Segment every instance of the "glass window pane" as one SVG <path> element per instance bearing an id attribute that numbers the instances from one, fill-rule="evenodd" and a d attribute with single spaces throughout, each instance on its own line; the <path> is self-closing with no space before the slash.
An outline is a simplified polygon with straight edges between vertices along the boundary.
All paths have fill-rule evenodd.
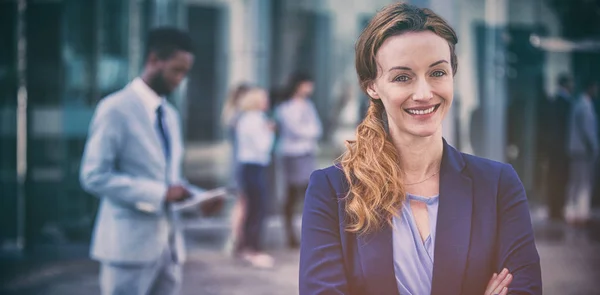
<path id="1" fill-rule="evenodd" d="M 83 105 L 95 103 L 93 96 L 93 83 L 95 75 L 94 70 L 95 38 L 94 27 L 95 17 L 93 1 L 65 0 L 63 23 L 63 34 L 62 55 L 63 65 L 65 73 L 64 90 L 64 100 L 65 104 L 74 105 Z"/>
<path id="2" fill-rule="evenodd" d="M 12 1 L 0 1 L 0 46 L 0 246 L 4 244 L 7 240 L 15 240 L 17 233 L 16 221 L 17 219 L 16 210 L 17 206 L 16 197 L 17 188 L 16 184 L 16 118 L 17 84 L 16 56 L 17 40 L 16 32 L 17 16 L 17 9 L 16 2 Z"/>
<path id="3" fill-rule="evenodd" d="M 100 92 L 100 96 L 103 97 L 124 87 L 128 82 L 128 57 L 129 19 L 128 15 L 129 9 L 129 5 L 128 1 L 116 0 L 105 0 L 100 3 L 101 7 L 100 11 L 101 17 L 99 32 L 100 36 L 100 54 L 98 68 L 98 84 Z"/>

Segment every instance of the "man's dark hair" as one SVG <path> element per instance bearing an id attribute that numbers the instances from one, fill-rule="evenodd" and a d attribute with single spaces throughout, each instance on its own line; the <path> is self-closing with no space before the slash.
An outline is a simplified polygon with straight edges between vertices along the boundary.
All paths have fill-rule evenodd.
<path id="1" fill-rule="evenodd" d="M 154 52 L 160 60 L 168 59 L 177 51 L 183 51 L 193 53 L 194 50 L 191 38 L 188 33 L 177 28 L 171 27 L 159 27 L 151 30 L 148 35 L 146 45 L 145 59 L 147 59 L 150 53 Z"/>
<path id="2" fill-rule="evenodd" d="M 565 73 L 561 73 L 558 78 L 558 82 L 559 86 L 564 87 L 566 87 L 568 83 L 569 83 L 572 81 L 571 76 Z"/>

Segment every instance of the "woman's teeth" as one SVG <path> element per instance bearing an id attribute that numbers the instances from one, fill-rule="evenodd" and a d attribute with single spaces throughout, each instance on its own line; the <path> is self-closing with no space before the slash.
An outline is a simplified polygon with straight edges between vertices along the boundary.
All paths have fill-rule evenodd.
<path id="1" fill-rule="evenodd" d="M 419 115 L 424 115 L 432 113 L 435 109 L 435 106 L 432 106 L 431 108 L 424 110 L 410 110 L 412 109 L 407 110 L 410 114 Z"/>

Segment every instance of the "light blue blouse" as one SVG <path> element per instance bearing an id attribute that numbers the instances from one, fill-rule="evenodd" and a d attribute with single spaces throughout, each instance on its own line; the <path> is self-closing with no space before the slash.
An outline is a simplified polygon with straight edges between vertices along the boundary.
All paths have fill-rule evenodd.
<path id="1" fill-rule="evenodd" d="M 400 294 L 405 295 L 413 295 L 430 294 L 431 292 L 433 270 L 435 235 L 436 237 L 436 225 L 439 200 L 439 196 L 427 198 L 408 194 L 400 216 L 393 219 L 394 230 L 393 231 L 393 254 L 395 275 Z M 410 205 L 410 200 L 426 203 L 428 212 L 430 229 L 430 236 L 423 242 L 419 233 Z"/>

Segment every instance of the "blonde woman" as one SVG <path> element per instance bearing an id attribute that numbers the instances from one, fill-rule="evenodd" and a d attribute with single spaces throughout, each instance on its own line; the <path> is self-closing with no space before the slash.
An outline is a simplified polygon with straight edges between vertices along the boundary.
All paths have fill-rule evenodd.
<path id="1" fill-rule="evenodd" d="M 260 88 L 251 88 L 240 97 L 239 107 L 241 112 L 236 127 L 237 157 L 239 164 L 239 177 L 238 181 L 246 200 L 245 222 L 243 226 L 242 240 L 240 246 L 242 258 L 254 266 L 262 268 L 269 268 L 273 266 L 273 258 L 261 251 L 260 243 L 262 236 L 263 225 L 266 214 L 268 186 L 266 174 L 266 168 L 271 160 L 271 152 L 274 140 L 274 124 L 270 122 L 265 113 L 269 106 L 267 92 Z"/>
<path id="2" fill-rule="evenodd" d="M 452 105 L 454 76 L 458 65 L 455 49 L 457 37 L 453 29 L 431 10 L 398 3 L 384 8 L 371 21 L 356 43 L 356 68 L 361 86 L 371 99 L 367 116 L 357 128 L 356 140 L 348 142 L 346 151 L 338 165 L 314 172 L 311 176 L 303 213 L 299 284 L 301 295 L 324 294 L 441 294 L 448 295 L 471 294 L 542 294 L 540 263 L 536 248 L 525 191 L 514 169 L 509 165 L 461 153 L 446 143 L 442 137 L 442 122 Z"/>
<path id="3" fill-rule="evenodd" d="M 240 113 L 239 105 L 240 99 L 251 87 L 246 84 L 240 84 L 232 91 L 224 106 L 222 114 L 222 125 L 226 128 L 227 138 L 230 141 L 232 149 L 231 164 L 231 180 L 230 187 L 237 193 L 237 198 L 232 209 L 231 218 L 231 234 L 225 246 L 225 250 L 228 254 L 235 255 L 239 254 L 239 244 L 242 239 L 242 226 L 245 218 L 244 213 L 246 210 L 246 201 L 241 191 L 237 182 L 239 170 L 239 164 L 237 158 L 237 151 L 236 128 Z"/>

